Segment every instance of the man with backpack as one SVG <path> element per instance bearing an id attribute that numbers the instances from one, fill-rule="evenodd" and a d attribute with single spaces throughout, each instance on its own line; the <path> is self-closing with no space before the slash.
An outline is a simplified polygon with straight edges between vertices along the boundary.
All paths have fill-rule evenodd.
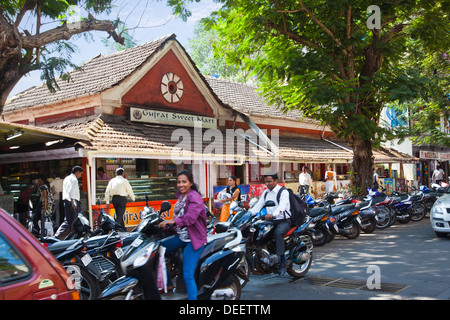
<path id="1" fill-rule="evenodd" d="M 283 237 L 289 230 L 293 226 L 291 216 L 289 194 L 288 190 L 278 184 L 278 176 L 276 173 L 264 175 L 264 179 L 267 189 L 262 194 L 258 202 L 250 211 L 254 216 L 261 211 L 266 201 L 273 200 L 277 206 L 271 207 L 267 207 L 267 213 L 265 217 L 266 220 L 272 220 L 275 227 L 274 236 L 276 247 L 276 253 L 279 257 L 280 264 L 279 275 L 284 275 L 286 272 L 286 267 L 285 246 Z M 279 195 L 280 189 L 281 191 L 280 195 Z"/>

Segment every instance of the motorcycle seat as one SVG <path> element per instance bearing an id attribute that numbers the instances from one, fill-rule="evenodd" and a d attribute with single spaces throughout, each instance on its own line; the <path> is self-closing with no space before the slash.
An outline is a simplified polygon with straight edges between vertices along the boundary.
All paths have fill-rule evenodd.
<path id="1" fill-rule="evenodd" d="M 352 204 L 344 205 L 336 207 L 332 207 L 332 214 L 335 215 L 351 209 L 354 208 L 356 204 L 354 203 Z"/>
<path id="2" fill-rule="evenodd" d="M 318 216 L 327 212 L 327 208 L 325 207 L 318 207 L 316 208 L 310 209 L 308 214 L 310 217 L 314 217 Z"/>
<path id="3" fill-rule="evenodd" d="M 67 240 L 56 242 L 48 247 L 46 248 L 54 255 L 56 255 L 64 251 L 71 246 L 81 240 L 79 239 L 76 239 L 72 240 Z"/>
<path id="4" fill-rule="evenodd" d="M 200 259 L 214 252 L 219 250 L 225 246 L 225 245 L 236 237 L 236 232 L 234 231 L 227 231 L 229 232 L 225 232 L 207 236 L 207 243 L 200 256 Z"/>
<path id="5" fill-rule="evenodd" d="M 287 237 L 291 235 L 297 228 L 298 227 L 293 227 L 283 236 L 286 237 Z"/>

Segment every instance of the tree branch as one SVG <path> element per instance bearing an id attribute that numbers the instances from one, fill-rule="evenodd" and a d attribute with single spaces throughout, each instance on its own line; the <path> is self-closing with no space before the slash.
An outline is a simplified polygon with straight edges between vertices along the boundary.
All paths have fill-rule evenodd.
<path id="1" fill-rule="evenodd" d="M 303 10 L 310 16 L 312 20 L 330 36 L 334 42 L 336 42 L 346 56 L 348 54 L 347 50 L 342 48 L 342 44 L 340 40 L 334 36 L 334 35 L 316 16 L 305 6 L 301 0 L 298 0 L 299 3 Z"/>
<path id="2" fill-rule="evenodd" d="M 114 26 L 111 21 L 103 20 L 97 20 L 90 15 L 88 21 L 80 21 L 68 24 L 66 23 L 58 27 L 33 36 L 26 36 L 21 38 L 23 48 L 36 48 L 41 47 L 58 40 L 69 40 L 74 35 L 94 30 L 107 32 L 115 41 L 123 45 L 124 43 L 124 38 L 115 33 Z"/>
<path id="3" fill-rule="evenodd" d="M 285 35 L 291 39 L 292 40 L 302 45 L 316 49 L 319 49 L 320 47 L 319 45 L 307 39 L 306 39 L 291 31 L 285 30 L 277 25 L 277 24 L 270 20 L 268 20 L 267 23 L 269 28 L 271 28 L 277 30 L 280 34 Z"/>

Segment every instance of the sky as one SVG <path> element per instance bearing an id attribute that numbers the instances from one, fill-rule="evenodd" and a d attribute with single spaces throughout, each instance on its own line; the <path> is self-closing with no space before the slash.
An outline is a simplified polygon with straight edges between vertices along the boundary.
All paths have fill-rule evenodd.
<path id="1" fill-rule="evenodd" d="M 195 24 L 202 18 L 209 16 L 210 12 L 219 8 L 219 5 L 210 0 L 202 0 L 198 3 L 192 3 L 187 6 L 193 14 L 185 21 L 172 15 L 172 8 L 167 6 L 167 1 L 163 0 L 116 0 L 117 8 L 108 18 L 114 19 L 118 14 L 122 21 L 125 20 L 128 27 L 133 28 L 137 26 L 131 33 L 137 45 L 142 44 L 173 33 L 176 35 L 178 41 L 188 50 L 188 40 L 193 37 Z M 70 41 L 76 45 L 78 49 L 71 59 L 75 64 L 80 65 L 100 54 L 106 55 L 114 52 L 114 50 L 104 45 L 100 39 L 106 38 L 106 33 L 100 32 L 92 32 L 93 40 L 86 41 L 84 37 L 73 37 Z M 43 82 L 40 78 L 41 71 L 34 71 L 21 79 L 9 96 L 9 98 L 32 87 L 41 85 Z M 28 27 L 32 29 L 32 22 L 28 22 Z"/>

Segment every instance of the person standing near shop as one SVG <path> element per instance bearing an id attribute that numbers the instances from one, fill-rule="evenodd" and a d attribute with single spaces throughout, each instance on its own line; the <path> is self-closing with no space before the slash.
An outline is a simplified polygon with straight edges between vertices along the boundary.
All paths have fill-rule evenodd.
<path id="1" fill-rule="evenodd" d="M 63 179 L 63 186 L 62 197 L 65 217 L 63 222 L 55 234 L 55 238 L 60 238 L 62 234 L 71 229 L 74 222 L 76 221 L 78 212 L 81 212 L 80 192 L 79 188 L 78 181 L 81 177 L 84 171 L 80 166 L 75 166 L 72 170 L 70 175 Z"/>
<path id="2" fill-rule="evenodd" d="M 308 168 L 305 166 L 302 167 L 302 171 L 299 175 L 299 185 L 298 192 L 300 195 L 304 194 L 308 194 L 312 188 L 312 179 L 309 173 L 308 172 Z"/>
<path id="3" fill-rule="evenodd" d="M 336 172 L 332 170 L 332 166 L 330 165 L 328 165 L 328 169 L 325 173 L 326 192 L 327 193 L 333 192 L 336 187 L 337 190 L 337 183 Z"/>
<path id="4" fill-rule="evenodd" d="M 437 166 L 433 173 L 432 177 L 432 181 L 439 185 L 444 181 L 444 172 L 441 168 L 440 166 Z"/>
<path id="5" fill-rule="evenodd" d="M 97 170 L 97 180 L 102 180 L 107 181 L 111 180 L 111 178 L 105 171 L 103 167 L 99 167 Z"/>
<path id="6" fill-rule="evenodd" d="M 54 178 L 53 179 L 50 183 L 50 192 L 52 193 L 54 200 L 53 215 L 55 218 L 55 223 L 58 228 L 62 222 L 62 212 L 64 211 L 59 209 L 62 207 L 61 205 L 63 186 L 63 179 L 62 179 L 54 174 Z"/>
<path id="7" fill-rule="evenodd" d="M 135 196 L 128 180 L 123 177 L 124 171 L 123 167 L 116 170 L 116 177 L 109 181 L 105 192 L 105 196 L 106 204 L 110 205 L 109 204 L 112 196 L 112 203 L 115 210 L 116 216 L 115 221 L 125 228 L 123 217 L 126 209 L 127 201 L 127 196 L 129 196 L 134 203 L 135 199 Z"/>
<path id="8" fill-rule="evenodd" d="M 220 222 L 224 222 L 227 221 L 230 214 L 230 207 L 231 203 L 235 200 L 239 202 L 241 200 L 240 197 L 240 190 L 237 184 L 237 178 L 234 176 L 230 176 L 228 179 L 228 186 L 226 189 L 226 193 L 230 194 L 232 198 L 224 199 L 220 200 L 223 204 L 221 211 L 220 218 Z"/>

